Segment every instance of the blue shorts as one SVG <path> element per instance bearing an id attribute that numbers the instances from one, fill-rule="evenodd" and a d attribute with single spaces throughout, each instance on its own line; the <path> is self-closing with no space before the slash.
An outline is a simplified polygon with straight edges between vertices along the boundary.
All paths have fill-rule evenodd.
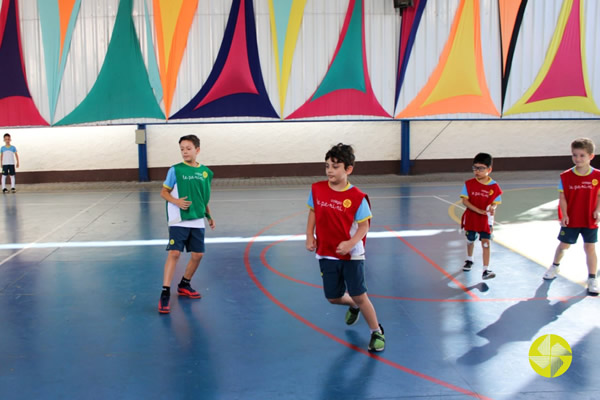
<path id="1" fill-rule="evenodd" d="M 319 264 L 323 281 L 324 292 L 327 299 L 336 299 L 342 297 L 347 290 L 350 296 L 357 296 L 367 292 L 364 273 L 364 260 L 341 260 L 319 259 Z"/>
<path id="2" fill-rule="evenodd" d="M 561 227 L 560 234 L 559 232 L 558 240 L 564 243 L 571 244 L 576 244 L 577 240 L 580 233 L 583 238 L 584 243 L 596 243 L 598 240 L 598 228 L 577 228 Z"/>
<path id="3" fill-rule="evenodd" d="M 13 164 L 2 165 L 2 174 L 6 176 L 11 175 L 9 176 L 14 176 L 15 174 L 15 165 Z"/>
<path id="4" fill-rule="evenodd" d="M 491 239 L 491 234 L 486 232 L 485 232 L 466 231 L 466 235 L 467 239 L 470 242 L 474 242 L 479 236 L 480 240 L 487 239 Z"/>
<path id="5" fill-rule="evenodd" d="M 192 228 L 173 226 L 169 228 L 169 240 L 166 251 L 175 250 L 182 252 L 185 248 L 187 252 L 204 253 L 205 251 L 205 245 L 204 241 L 205 233 L 205 228 Z"/>

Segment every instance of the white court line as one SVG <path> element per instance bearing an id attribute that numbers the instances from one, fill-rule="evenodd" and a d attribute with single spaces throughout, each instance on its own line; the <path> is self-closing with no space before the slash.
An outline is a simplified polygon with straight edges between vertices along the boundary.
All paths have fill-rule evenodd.
<path id="1" fill-rule="evenodd" d="M 43 239 L 57 231 L 72 221 L 96 206 L 102 202 L 106 199 L 112 195 L 109 193 L 103 198 L 99 200 L 95 203 L 89 206 L 65 221 L 52 230 L 48 232 L 35 241 L 31 243 L 25 244 L 21 247 L 18 247 L 20 250 L 1 261 L 0 262 L 0 266 L 11 260 L 12 258 L 16 257 L 22 253 L 29 248 L 33 248 L 40 243 Z"/>
<path id="2" fill-rule="evenodd" d="M 28 249 L 53 248 L 83 248 L 106 247 L 124 247 L 147 246 L 163 246 L 167 245 L 168 239 L 155 239 L 151 240 L 135 240 L 113 241 L 60 242 L 42 242 L 38 241 L 31 243 L 20 243 L 4 244 L 0 245 L 0 250 L 11 250 L 20 249 L 20 251 L 7 258 L 3 263 L 15 256 Z M 305 241 L 306 236 L 302 234 L 296 235 L 275 235 L 252 237 L 230 237 L 206 238 L 204 242 L 212 244 L 247 243 L 251 241 L 257 242 L 298 241 Z M 443 233 L 456 231 L 456 229 L 427 229 L 423 230 L 384 231 L 380 232 L 369 232 L 367 238 L 372 239 L 399 237 L 415 237 L 432 236 Z"/>

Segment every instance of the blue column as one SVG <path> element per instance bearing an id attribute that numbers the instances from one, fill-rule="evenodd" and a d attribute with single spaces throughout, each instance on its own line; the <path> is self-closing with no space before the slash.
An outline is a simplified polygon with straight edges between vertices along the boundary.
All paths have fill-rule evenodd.
<path id="1" fill-rule="evenodd" d="M 146 124 L 138 124 L 137 129 L 139 131 L 144 131 L 143 135 L 139 135 L 136 131 L 136 142 L 138 145 L 138 170 L 139 182 L 149 182 L 149 175 L 147 161 L 146 134 L 145 136 Z"/>
<path id="2" fill-rule="evenodd" d="M 401 175 L 410 175 L 410 120 L 402 120 L 401 123 Z"/>

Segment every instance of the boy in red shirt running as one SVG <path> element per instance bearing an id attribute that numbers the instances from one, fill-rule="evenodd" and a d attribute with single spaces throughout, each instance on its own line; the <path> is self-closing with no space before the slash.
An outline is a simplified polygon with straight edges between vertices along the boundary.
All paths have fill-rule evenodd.
<path id="1" fill-rule="evenodd" d="M 384 331 L 377 318 L 375 310 L 367 294 L 364 272 L 365 248 L 365 241 L 372 216 L 367 195 L 348 182 L 348 177 L 353 171 L 355 156 L 351 146 L 340 143 L 326 153 L 325 164 L 327 180 L 313 183 L 308 201 L 309 212 L 306 233 L 306 249 L 312 252 L 316 250 L 316 256 L 319 261 L 325 295 L 330 303 L 349 306 L 345 319 L 347 325 L 352 325 L 357 322 L 361 311 L 372 333 L 368 347 L 369 351 L 383 351 L 385 346 Z"/>
<path id="2" fill-rule="evenodd" d="M 461 194 L 463 204 L 466 208 L 461 220 L 461 228 L 466 231 L 467 243 L 467 257 L 462 271 L 470 271 L 473 264 L 473 259 L 474 243 L 479 235 L 482 246 L 483 254 L 483 270 L 482 279 L 489 279 L 493 278 L 497 275 L 489 268 L 491 235 L 494 215 L 497 205 L 501 203 L 501 195 L 502 191 L 500 187 L 489 175 L 492 170 L 492 156 L 486 153 L 479 153 L 474 157 L 472 169 L 475 177 L 466 181 Z"/>
<path id="3" fill-rule="evenodd" d="M 598 283 L 596 278 L 597 264 L 596 246 L 598 229 L 598 221 L 600 214 L 600 204 L 598 200 L 600 185 L 600 172 L 589 164 L 594 157 L 595 145 L 591 139 L 585 138 L 578 138 L 571 143 L 573 167 L 561 173 L 558 187 L 559 193 L 559 214 L 561 229 L 558 238 L 560 242 L 556 250 L 553 263 L 542 277 L 547 280 L 555 279 L 559 271 L 559 264 L 566 250 L 577 241 L 579 234 L 583 237 L 588 273 L 588 293 L 592 295 L 598 295 L 599 291 Z"/>

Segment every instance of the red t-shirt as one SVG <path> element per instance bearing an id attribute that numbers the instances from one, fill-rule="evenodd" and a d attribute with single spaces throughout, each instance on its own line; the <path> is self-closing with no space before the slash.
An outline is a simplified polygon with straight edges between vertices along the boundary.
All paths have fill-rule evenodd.
<path id="1" fill-rule="evenodd" d="M 487 184 L 480 183 L 475 177 L 465 182 L 465 187 L 466 193 L 461 194 L 461 197 L 465 197 L 476 207 L 485 210 L 490 205 L 494 203 L 498 203 L 497 198 L 501 195 L 502 191 L 499 185 L 490 178 Z M 461 222 L 461 228 L 470 231 L 490 233 L 488 218 L 486 214 L 479 214 L 467 208 L 463 214 Z"/>
<path id="2" fill-rule="evenodd" d="M 569 219 L 568 227 L 575 228 L 599 228 L 593 216 L 593 213 L 597 206 L 598 194 L 600 187 L 600 171 L 590 167 L 590 172 L 585 175 L 578 175 L 574 168 L 561 172 L 559 190 L 564 193 L 567 203 L 567 212 Z M 559 219 L 562 219 L 562 213 L 559 206 Z"/>
<path id="3" fill-rule="evenodd" d="M 344 191 L 336 191 L 330 188 L 327 181 L 323 181 L 312 184 L 312 193 L 316 223 L 317 249 L 317 254 L 321 256 L 327 256 L 347 260 L 351 259 L 350 253 L 343 256 L 335 252 L 340 242 L 351 239 L 350 231 L 355 220 L 355 215 L 363 200 L 368 199 L 367 195 L 355 187 L 349 189 Z M 362 242 L 366 242 L 366 235 Z"/>

